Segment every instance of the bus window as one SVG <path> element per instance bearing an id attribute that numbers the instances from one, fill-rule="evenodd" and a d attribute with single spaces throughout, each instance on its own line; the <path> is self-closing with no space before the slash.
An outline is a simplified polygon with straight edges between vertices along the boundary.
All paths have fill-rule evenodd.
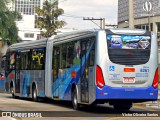
<path id="1" fill-rule="evenodd" d="M 52 64 L 53 68 L 53 77 L 54 79 L 58 78 L 58 70 L 60 67 L 60 48 L 58 47 L 54 47 L 53 54 L 53 59 L 52 57 L 53 63 L 52 61 L 53 66 Z"/>
<path id="2" fill-rule="evenodd" d="M 60 55 L 61 53 L 60 58 L 60 63 L 61 61 L 60 67 L 61 69 L 66 68 L 66 61 L 67 63 L 66 58 L 67 50 L 67 46 L 65 44 L 61 46 L 61 50 Z"/>
<path id="3" fill-rule="evenodd" d="M 15 68 L 15 53 L 14 52 L 10 54 L 10 70 L 14 70 Z"/>
<path id="4" fill-rule="evenodd" d="M 10 71 L 10 53 L 6 53 L 5 68 L 5 76 L 9 76 L 8 75 Z"/>
<path id="5" fill-rule="evenodd" d="M 95 58 L 95 41 L 92 42 L 94 42 L 92 47 L 91 50 L 89 57 L 89 66 L 94 66 Z"/>
<path id="6" fill-rule="evenodd" d="M 21 63 L 19 52 L 16 52 L 16 70 L 19 70 L 21 66 L 21 64 L 20 61 Z"/>
<path id="7" fill-rule="evenodd" d="M 67 68 L 70 68 L 73 64 L 74 54 L 73 50 L 74 52 L 74 43 L 72 42 L 73 43 L 69 43 L 67 46 L 67 62 L 66 60 L 67 64 Z"/>
<path id="8" fill-rule="evenodd" d="M 80 56 L 81 58 L 81 46 L 80 41 L 76 41 L 74 44 L 74 55 L 73 64 L 79 65 L 81 61 Z"/>
<path id="9" fill-rule="evenodd" d="M 44 70 L 45 58 L 44 60 L 45 56 L 44 58 L 45 53 L 45 49 L 33 49 L 32 52 L 31 56 L 32 55 L 31 65 L 31 69 L 42 70 Z"/>
<path id="10" fill-rule="evenodd" d="M 29 50 L 23 50 L 25 51 L 21 51 L 20 54 L 20 60 L 21 66 L 21 70 L 30 70 L 31 68 L 31 51 Z"/>

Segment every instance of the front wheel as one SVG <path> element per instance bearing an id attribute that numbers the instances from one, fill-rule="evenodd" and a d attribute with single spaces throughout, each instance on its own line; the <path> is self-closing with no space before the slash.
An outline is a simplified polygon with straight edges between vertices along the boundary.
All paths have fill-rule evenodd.
<path id="1" fill-rule="evenodd" d="M 74 109 L 77 110 L 79 109 L 78 99 L 77 96 L 77 92 L 75 88 L 72 93 L 72 104 Z"/>

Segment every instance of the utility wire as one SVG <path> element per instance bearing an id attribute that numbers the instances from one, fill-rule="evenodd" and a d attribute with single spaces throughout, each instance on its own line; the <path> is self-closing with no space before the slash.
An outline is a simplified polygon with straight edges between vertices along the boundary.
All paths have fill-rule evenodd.
<path id="1" fill-rule="evenodd" d="M 62 14 L 61 16 L 74 18 L 82 18 L 80 19 L 84 18 L 82 16 L 78 16 L 67 14 Z"/>

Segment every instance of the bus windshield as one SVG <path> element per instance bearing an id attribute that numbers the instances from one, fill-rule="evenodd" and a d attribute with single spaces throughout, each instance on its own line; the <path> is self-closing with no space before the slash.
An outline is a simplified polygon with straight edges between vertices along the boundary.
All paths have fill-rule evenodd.
<path id="1" fill-rule="evenodd" d="M 143 64 L 147 62 L 148 62 L 150 54 L 151 42 L 151 38 L 150 36 L 146 36 L 128 35 L 112 35 L 111 34 L 107 35 L 108 52 L 110 60 L 114 63 L 122 64 L 131 65 L 137 64 L 138 61 L 138 64 Z M 118 51 L 117 49 L 118 47 Z"/>

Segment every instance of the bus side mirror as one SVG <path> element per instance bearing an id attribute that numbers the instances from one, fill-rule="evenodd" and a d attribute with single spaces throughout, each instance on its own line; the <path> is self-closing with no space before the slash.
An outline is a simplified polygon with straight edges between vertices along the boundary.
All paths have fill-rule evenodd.
<path id="1" fill-rule="evenodd" d="M 3 57 L 2 55 L 1 67 L 3 69 L 5 69 L 5 67 L 6 55 L 4 55 Z"/>

